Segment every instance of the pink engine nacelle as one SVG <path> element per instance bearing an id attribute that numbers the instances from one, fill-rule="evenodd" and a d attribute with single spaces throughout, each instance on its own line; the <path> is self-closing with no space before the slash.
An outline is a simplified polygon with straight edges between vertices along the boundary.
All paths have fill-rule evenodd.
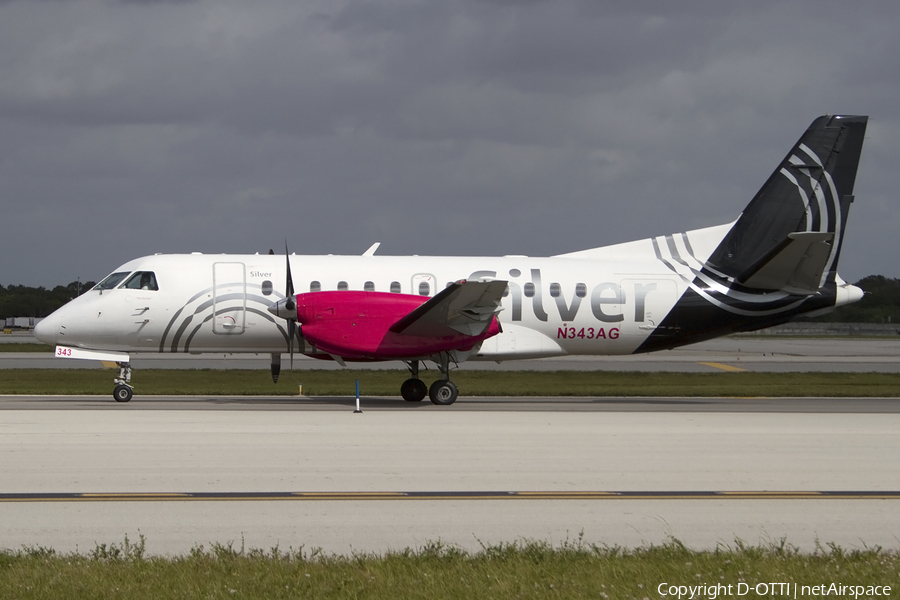
<path id="1" fill-rule="evenodd" d="M 467 351 L 483 340 L 501 332 L 496 315 L 482 334 L 474 336 L 459 333 L 447 328 L 446 335 L 434 336 L 406 335 L 389 331 L 392 326 L 427 301 L 429 297 L 380 292 L 337 291 L 304 293 L 296 296 L 298 321 L 304 338 L 319 351 L 349 359 L 399 359 L 431 355 L 444 351 L 456 350 Z"/>

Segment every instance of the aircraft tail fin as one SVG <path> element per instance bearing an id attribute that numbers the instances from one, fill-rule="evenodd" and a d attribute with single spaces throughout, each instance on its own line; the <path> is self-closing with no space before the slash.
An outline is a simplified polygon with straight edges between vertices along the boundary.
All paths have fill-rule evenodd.
<path id="1" fill-rule="evenodd" d="M 814 293 L 827 282 L 834 282 L 841 244 L 849 210 L 868 116 L 820 116 L 811 125 L 758 192 L 706 262 L 707 270 L 735 280 L 741 286 L 753 289 L 782 290 L 794 293 Z"/>

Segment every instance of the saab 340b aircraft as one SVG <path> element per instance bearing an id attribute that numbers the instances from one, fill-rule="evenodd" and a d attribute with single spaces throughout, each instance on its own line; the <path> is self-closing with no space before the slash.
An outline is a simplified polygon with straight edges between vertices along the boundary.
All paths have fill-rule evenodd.
<path id="1" fill-rule="evenodd" d="M 867 122 L 866 116 L 835 115 L 816 118 L 738 218 L 729 224 L 542 258 L 521 256 L 477 257 L 376 256 L 377 243 L 361 256 L 323 256 L 269 255 L 152 255 L 127 262 L 86 293 L 56 311 L 34 328 L 37 339 L 56 346 L 56 356 L 119 362 L 114 398 L 122 403 L 132 399 L 130 353 L 266 353 L 272 356 L 272 378 L 277 382 L 282 353 L 297 351 L 312 357 L 344 362 L 398 360 L 406 362 L 411 375 L 400 388 L 403 399 L 446 405 L 455 402 L 459 391 L 450 380 L 451 366 L 469 360 L 500 361 L 569 355 L 620 355 L 668 349 L 736 332 L 757 330 L 860 300 L 863 291 L 842 281 L 836 271 Z M 441 378 L 429 387 L 418 378 L 421 361 L 435 362 Z"/>

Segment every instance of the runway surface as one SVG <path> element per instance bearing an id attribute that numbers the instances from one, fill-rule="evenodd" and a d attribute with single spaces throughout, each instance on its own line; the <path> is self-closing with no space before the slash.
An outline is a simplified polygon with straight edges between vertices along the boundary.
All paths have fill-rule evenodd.
<path id="1" fill-rule="evenodd" d="M 361 397 L 362 411 L 443 412 L 497 411 L 510 412 L 752 412 L 775 413 L 900 413 L 900 398 L 865 398 L 819 397 L 796 398 L 668 397 L 484 397 L 461 396 L 451 407 L 437 406 L 428 401 L 414 403 L 406 402 L 398 397 Z M 299 396 L 292 397 L 238 396 L 138 396 L 126 404 L 116 403 L 110 395 L 79 396 L 0 396 L 0 411 L 11 410 L 174 411 L 321 411 L 353 412 L 356 406 L 355 397 Z"/>
<path id="2" fill-rule="evenodd" d="M 631 546 L 662 542 L 672 535 L 690 546 L 710 548 L 740 539 L 749 544 L 787 541 L 808 550 L 832 541 L 846 547 L 900 547 L 900 414 L 897 400 L 811 399 L 465 399 L 448 408 L 363 398 L 363 414 L 352 413 L 352 399 L 162 398 L 117 404 L 104 397 L 2 397 L 0 407 L 0 547 L 43 546 L 80 551 L 144 534 L 149 553 L 180 554 L 197 545 L 215 542 L 262 548 L 313 547 L 343 554 L 415 547 L 437 540 L 477 551 L 482 545 L 528 538 L 558 543 L 582 536 L 589 543 Z"/>
<path id="3" fill-rule="evenodd" d="M 883 338 L 795 338 L 775 336 L 746 337 L 732 336 L 671 350 L 633 356 L 571 357 L 506 362 L 502 363 L 469 361 L 460 366 L 465 370 L 590 370 L 712 372 L 723 370 L 736 370 L 782 372 L 807 371 L 876 372 L 900 372 L 900 336 Z M 269 369 L 270 355 L 193 355 L 137 354 L 132 356 L 132 364 L 137 371 L 144 369 Z M 0 353 L 0 368 L 98 368 L 98 361 L 56 359 L 50 351 L 46 353 Z M 294 370 L 315 369 L 341 369 L 336 363 L 296 356 Z M 394 361 L 381 363 L 355 363 L 352 368 L 391 369 L 406 369 L 402 363 Z M 0 342 L 10 343 L 5 336 L 0 335 Z M 287 368 L 288 358 L 283 356 L 283 368 Z"/>

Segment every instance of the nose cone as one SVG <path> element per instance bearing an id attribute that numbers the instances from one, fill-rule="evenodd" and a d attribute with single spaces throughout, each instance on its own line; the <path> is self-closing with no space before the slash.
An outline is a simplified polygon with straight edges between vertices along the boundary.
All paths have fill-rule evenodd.
<path id="1" fill-rule="evenodd" d="M 55 312 L 35 325 L 33 332 L 36 339 L 43 343 L 54 345 L 58 344 L 60 324 L 60 319 L 58 314 Z"/>

